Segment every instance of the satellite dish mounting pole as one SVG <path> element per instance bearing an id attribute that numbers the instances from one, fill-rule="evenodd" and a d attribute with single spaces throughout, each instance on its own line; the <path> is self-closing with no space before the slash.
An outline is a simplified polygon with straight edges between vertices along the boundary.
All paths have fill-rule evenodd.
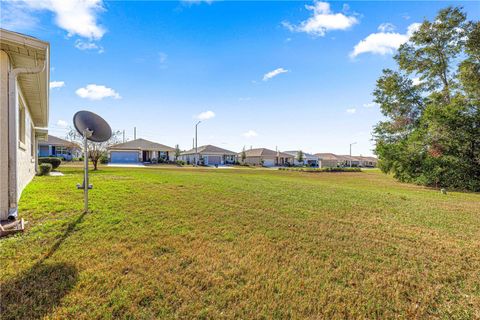
<path id="1" fill-rule="evenodd" d="M 107 122 L 99 116 L 89 111 L 80 111 L 75 114 L 73 119 L 74 125 L 78 133 L 84 138 L 84 174 L 83 185 L 77 184 L 77 189 L 84 189 L 84 213 L 88 213 L 88 190 L 93 188 L 93 186 L 89 184 L 88 163 L 88 158 L 89 154 L 88 149 L 88 140 L 95 142 L 104 142 L 110 139 L 112 135 L 111 129 Z"/>
<path id="2" fill-rule="evenodd" d="M 89 182 L 88 175 L 88 169 L 89 171 L 88 164 L 88 149 L 87 130 L 89 129 L 85 129 L 84 132 L 84 186 L 83 184 L 84 190 L 84 212 L 88 212 L 88 186 L 87 188 Z"/>
<path id="3" fill-rule="evenodd" d="M 83 184 L 81 187 L 84 191 L 84 212 L 87 213 L 88 211 L 88 190 L 92 188 L 93 186 L 89 184 L 89 177 L 88 170 L 89 172 L 88 163 L 88 140 L 92 135 L 93 131 L 92 131 L 87 128 L 83 130 L 84 146 L 84 179 Z"/>

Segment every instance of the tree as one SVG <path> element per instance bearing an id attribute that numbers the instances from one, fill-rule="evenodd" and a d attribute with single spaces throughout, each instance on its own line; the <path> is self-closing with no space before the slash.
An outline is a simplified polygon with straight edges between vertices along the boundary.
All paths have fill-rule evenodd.
<path id="1" fill-rule="evenodd" d="M 178 144 L 175 147 L 174 155 L 175 159 L 175 161 L 177 161 L 181 154 L 181 151 Z"/>
<path id="2" fill-rule="evenodd" d="M 385 172 L 391 172 L 398 180 L 438 187 L 449 187 L 476 191 L 480 190 L 480 89 L 480 28 L 478 22 L 474 23 L 466 20 L 466 14 L 459 8 L 450 7 L 440 11 L 433 22 L 424 21 L 405 44 L 400 47 L 395 57 L 399 71 L 386 69 L 378 80 L 373 94 L 386 120 L 378 123 L 374 128 L 375 150 L 380 159 L 380 168 Z M 416 86 L 411 79 L 412 75 L 419 76 L 421 84 Z"/>
<path id="3" fill-rule="evenodd" d="M 304 154 L 302 150 L 299 150 L 297 153 L 296 158 L 297 162 L 302 163 L 303 163 L 304 159 Z"/>
<path id="4" fill-rule="evenodd" d="M 246 154 L 245 147 L 243 147 L 241 154 L 241 159 L 242 163 L 245 163 L 246 158 Z"/>
<path id="5" fill-rule="evenodd" d="M 101 158 L 107 156 L 107 148 L 113 145 L 120 143 L 120 137 L 122 133 L 120 131 L 112 132 L 112 137 L 108 140 L 104 142 L 96 142 L 88 141 L 87 146 L 87 151 L 89 159 L 91 160 L 94 167 L 94 171 L 98 169 L 98 163 Z M 73 143 L 75 143 L 81 147 L 83 153 L 84 151 L 84 142 L 83 138 L 74 128 L 70 128 L 69 132 L 67 134 L 66 139 Z"/>

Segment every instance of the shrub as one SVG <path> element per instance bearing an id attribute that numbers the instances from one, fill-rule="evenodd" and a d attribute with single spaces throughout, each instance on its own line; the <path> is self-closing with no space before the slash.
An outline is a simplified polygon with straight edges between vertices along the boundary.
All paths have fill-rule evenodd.
<path id="1" fill-rule="evenodd" d="M 107 164 L 108 162 L 108 156 L 106 155 L 102 155 L 99 160 L 101 164 Z"/>
<path id="2" fill-rule="evenodd" d="M 39 165 L 44 163 L 51 164 L 53 170 L 57 169 L 60 165 L 62 161 L 61 160 L 60 158 L 54 157 L 41 157 L 43 158 L 39 158 L 38 161 Z"/>
<path id="3" fill-rule="evenodd" d="M 49 175 L 52 169 L 52 164 L 48 163 L 43 163 L 39 165 L 39 170 L 38 175 L 42 176 L 47 175 Z"/>
<path id="4" fill-rule="evenodd" d="M 285 167 L 281 168 L 278 169 L 280 170 L 290 171 L 311 172 L 315 173 L 318 172 L 361 172 L 360 168 L 349 168 L 334 167 L 330 168 L 330 167 L 320 168 L 316 168 L 302 167 L 298 168 L 289 167 L 291 168 Z"/>
<path id="5" fill-rule="evenodd" d="M 177 165 L 181 166 L 185 165 L 185 161 L 181 160 L 177 160 L 176 163 Z"/>
<path id="6" fill-rule="evenodd" d="M 161 158 L 159 159 L 155 158 L 152 158 L 151 161 L 152 164 L 157 164 L 162 162 L 160 162 L 158 161 L 162 159 Z"/>

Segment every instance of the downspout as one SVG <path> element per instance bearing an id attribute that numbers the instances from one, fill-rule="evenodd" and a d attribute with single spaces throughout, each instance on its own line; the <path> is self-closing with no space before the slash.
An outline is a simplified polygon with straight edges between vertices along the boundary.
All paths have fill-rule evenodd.
<path id="1" fill-rule="evenodd" d="M 8 163 L 9 181 L 8 185 L 9 199 L 9 205 L 8 220 L 15 220 L 18 215 L 17 182 L 17 153 L 18 145 L 16 119 L 17 96 L 16 87 L 16 81 L 19 74 L 37 74 L 43 72 L 45 69 L 46 63 L 44 59 L 41 65 L 31 68 L 14 68 L 9 71 L 8 96 L 9 101 L 8 110 L 8 141 L 14 143 L 9 143 L 8 158 Z"/>

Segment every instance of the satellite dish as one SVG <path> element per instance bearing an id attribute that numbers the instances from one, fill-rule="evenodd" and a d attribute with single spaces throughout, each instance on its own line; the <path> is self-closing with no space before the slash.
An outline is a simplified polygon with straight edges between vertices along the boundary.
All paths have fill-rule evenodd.
<path id="1" fill-rule="evenodd" d="M 102 118 L 96 114 L 88 111 L 79 111 L 74 115 L 73 122 L 76 129 L 83 137 L 85 132 L 89 133 L 87 139 L 94 142 L 103 142 L 109 140 L 112 135 L 112 131 L 108 123 Z"/>
<path id="2" fill-rule="evenodd" d="M 76 129 L 83 138 L 84 148 L 84 178 L 83 185 L 77 184 L 77 189 L 84 189 L 84 213 L 88 212 L 88 190 L 94 187 L 89 183 L 88 164 L 88 140 L 95 142 L 103 142 L 109 140 L 113 134 L 108 123 L 102 118 L 94 113 L 87 111 L 78 111 L 73 118 L 73 122 Z"/>

